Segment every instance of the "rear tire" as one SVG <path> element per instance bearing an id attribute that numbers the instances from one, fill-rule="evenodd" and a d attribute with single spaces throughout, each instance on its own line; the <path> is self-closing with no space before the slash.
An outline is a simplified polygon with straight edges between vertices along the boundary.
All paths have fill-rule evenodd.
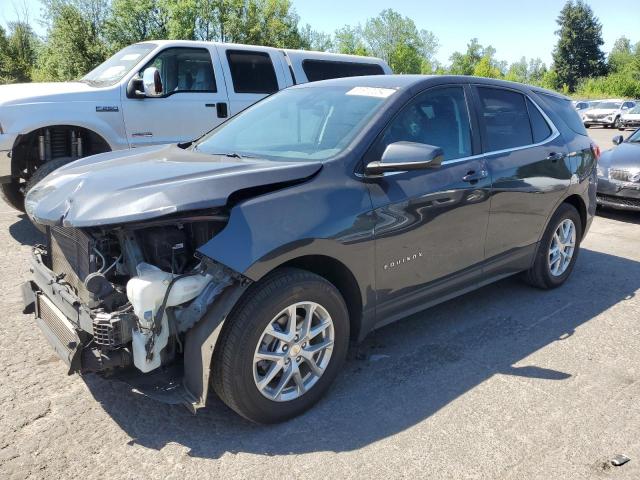
<path id="1" fill-rule="evenodd" d="M 575 207 L 567 203 L 563 203 L 556 211 L 548 225 L 538 247 L 533 265 L 524 275 L 525 281 L 531 285 L 543 289 L 549 289 L 556 288 L 563 284 L 571 274 L 578 256 L 582 234 L 582 225 L 580 216 Z M 560 247 L 558 241 L 563 239 L 561 234 L 563 226 L 572 225 L 574 240 L 568 263 L 560 266 L 554 262 L 558 257 L 565 258 L 569 253 L 569 247 Z M 555 255 L 553 252 L 563 251 Z M 565 260 L 557 260 L 563 262 Z"/>
<path id="2" fill-rule="evenodd" d="M 259 423 L 276 423 L 295 417 L 312 407 L 324 394 L 340 371 L 346 357 L 349 340 L 349 320 L 346 305 L 338 290 L 324 278 L 306 271 L 292 268 L 285 268 L 275 272 L 251 287 L 227 319 L 213 357 L 212 386 L 216 393 L 228 406 L 247 419 Z M 265 351 L 277 359 L 258 360 Z M 319 305 L 306 310 L 300 305 Z M 306 329 L 303 319 L 307 317 L 311 318 Z M 290 334 L 291 340 L 279 339 Z M 329 323 L 333 325 L 322 330 L 322 326 Z M 317 311 L 322 311 L 322 316 L 315 317 Z M 312 349 L 311 360 L 306 359 Z M 289 323 L 291 318 L 297 319 L 294 323 Z M 319 348 L 331 343 L 331 347 Z M 326 334 L 330 327 L 330 336 Z M 295 374 L 289 373 L 295 368 Z M 275 331 L 276 336 L 269 335 Z"/>

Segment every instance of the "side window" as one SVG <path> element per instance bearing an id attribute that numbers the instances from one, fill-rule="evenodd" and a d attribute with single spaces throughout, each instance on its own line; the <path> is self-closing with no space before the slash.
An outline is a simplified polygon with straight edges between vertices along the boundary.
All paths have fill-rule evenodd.
<path id="1" fill-rule="evenodd" d="M 459 86 L 452 86 L 428 90 L 420 94 L 401 110 L 384 132 L 379 147 L 380 155 L 389 144 L 401 141 L 407 141 L 438 146 L 444 150 L 444 161 L 465 157 L 471 155 L 471 134 L 468 111 L 463 88 Z"/>
<path id="2" fill-rule="evenodd" d="M 625 102 L 623 105 L 624 108 L 632 108 L 634 105 L 634 103 L 632 102 Z"/>
<path id="3" fill-rule="evenodd" d="M 359 63 L 351 62 L 343 62 L 320 60 L 313 60 L 309 59 L 302 62 L 302 66 L 309 82 L 317 81 L 335 78 L 349 77 L 371 75 L 382 75 L 384 72 L 381 66 L 376 64 Z"/>
<path id="4" fill-rule="evenodd" d="M 495 151 L 529 145 L 533 143 L 533 135 L 525 101 L 524 95 L 508 90 L 483 87 L 478 87 L 480 106 L 479 112 L 481 124 L 484 134 L 485 147 L 487 151 Z"/>
<path id="5" fill-rule="evenodd" d="M 269 94 L 279 90 L 275 71 L 269 54 L 265 52 L 260 52 L 236 50 L 227 50 L 226 54 L 230 69 L 235 93 L 242 93 Z"/>
<path id="6" fill-rule="evenodd" d="M 577 111 L 572 108 L 570 100 L 550 94 L 539 92 L 535 92 L 541 97 L 543 101 L 549 105 L 568 127 L 576 133 L 586 136 L 589 136 Z"/>
<path id="7" fill-rule="evenodd" d="M 178 47 L 166 49 L 159 53 L 145 68 L 152 66 L 158 68 L 162 79 L 164 95 L 176 92 L 217 92 L 213 68 L 209 51 L 205 49 L 187 48 Z"/>
<path id="8" fill-rule="evenodd" d="M 547 122 L 538 109 L 528 97 L 526 101 L 533 134 L 533 139 L 534 143 L 539 143 L 545 140 L 551 135 L 552 131 Z"/>

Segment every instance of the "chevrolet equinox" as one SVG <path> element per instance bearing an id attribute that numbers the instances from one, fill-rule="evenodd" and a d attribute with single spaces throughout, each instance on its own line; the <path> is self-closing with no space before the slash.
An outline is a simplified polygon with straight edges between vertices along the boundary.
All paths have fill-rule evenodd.
<path id="1" fill-rule="evenodd" d="M 258 423 L 278 422 L 300 414 L 319 400 L 342 369 L 350 341 L 361 341 L 371 330 L 518 272 L 532 285 L 546 290 L 562 285 L 570 275 L 595 211 L 597 147 L 592 144 L 569 98 L 536 87 L 482 78 L 446 76 L 372 76 L 330 80 L 292 87 L 267 97 L 193 142 L 101 154 L 77 160 L 42 179 L 25 198 L 29 218 L 46 228 L 46 244 L 35 246 L 30 266 L 34 276 L 23 288 L 26 309 L 35 312 L 36 322 L 71 373 L 96 372 L 120 379 L 161 400 L 183 403 L 194 412 L 205 405 L 210 386 L 235 412 Z"/>

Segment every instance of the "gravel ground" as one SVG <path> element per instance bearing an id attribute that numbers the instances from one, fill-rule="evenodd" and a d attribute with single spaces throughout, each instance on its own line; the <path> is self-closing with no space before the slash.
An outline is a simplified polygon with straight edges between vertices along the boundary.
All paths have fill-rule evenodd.
<path id="1" fill-rule="evenodd" d="M 32 245 L 41 240 L 37 231 L 7 206 L 0 204 L 0 285 L 5 294 L 0 299 L 0 310 L 5 313 L 0 333 L 0 478 L 246 478 L 389 478 L 482 479 L 640 479 L 640 299 L 640 215 L 609 212 L 595 219 L 572 277 L 561 289 L 545 292 L 529 288 L 516 279 L 504 280 L 375 332 L 354 353 L 330 394 L 306 415 L 282 425 L 263 427 L 245 422 L 214 398 L 205 412 L 192 417 L 184 408 L 167 406 L 129 392 L 124 385 L 94 376 L 69 376 L 29 316 L 21 314 L 20 283 L 27 278 L 27 259 Z M 625 466 L 613 467 L 608 460 L 620 452 L 632 458 Z"/>

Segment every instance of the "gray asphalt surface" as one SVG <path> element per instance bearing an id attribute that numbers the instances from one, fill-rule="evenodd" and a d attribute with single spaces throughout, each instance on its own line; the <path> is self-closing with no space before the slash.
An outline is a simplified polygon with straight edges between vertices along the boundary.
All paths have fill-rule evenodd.
<path id="1" fill-rule="evenodd" d="M 308 413 L 285 424 L 267 427 L 247 423 L 214 398 L 206 412 L 193 417 L 184 408 L 167 406 L 129 392 L 124 385 L 93 376 L 69 377 L 29 315 L 22 315 L 19 286 L 27 276 L 27 259 L 31 246 L 42 238 L 26 219 L 0 203 L 0 310 L 3 314 L 0 331 L 0 478 L 295 478 L 574 479 L 640 479 L 640 299 L 640 215 L 607 211 L 596 219 L 583 247 L 573 276 L 562 288 L 547 292 L 532 289 L 516 279 L 504 280 L 375 332 L 351 355 L 345 370 L 327 397 Z M 620 452 L 632 458 L 625 466 L 613 467 L 608 460 Z M 615 130 L 590 130 L 602 147 Z"/>

